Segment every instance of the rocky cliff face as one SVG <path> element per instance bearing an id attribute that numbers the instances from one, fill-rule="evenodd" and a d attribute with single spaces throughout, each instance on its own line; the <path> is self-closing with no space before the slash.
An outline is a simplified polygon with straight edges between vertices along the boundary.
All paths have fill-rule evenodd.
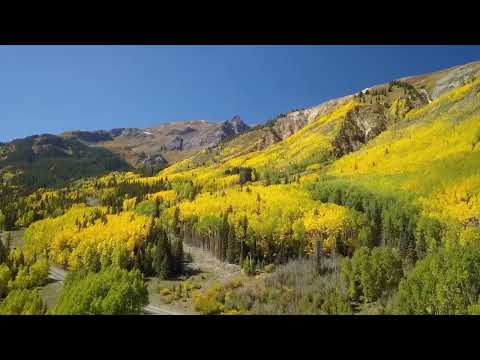
<path id="1" fill-rule="evenodd" d="M 327 113 L 340 104 L 341 104 L 351 97 L 344 97 L 342 98 L 334 99 L 313 107 L 301 110 L 293 111 L 277 118 L 272 126 L 272 130 L 275 135 L 275 137 L 271 139 L 275 142 L 283 140 L 299 131 L 310 122 L 315 120 L 317 117 Z"/>
<path id="2" fill-rule="evenodd" d="M 231 136 L 243 133 L 249 130 L 251 128 L 241 120 L 240 116 L 237 115 L 230 120 L 225 122 L 223 125 L 223 129 L 225 133 L 227 136 Z"/>
<path id="3" fill-rule="evenodd" d="M 385 108 L 377 104 L 375 105 L 357 108 L 347 113 L 338 133 L 333 142 L 335 156 L 339 157 L 359 149 L 363 145 L 378 135 L 387 128 L 387 118 L 385 114 Z"/>
<path id="4" fill-rule="evenodd" d="M 459 86 L 477 76 L 480 71 L 480 61 L 476 61 L 468 64 L 453 67 L 429 74 L 407 77 L 399 79 L 415 86 L 421 92 L 425 93 L 430 102 L 453 88 Z"/>

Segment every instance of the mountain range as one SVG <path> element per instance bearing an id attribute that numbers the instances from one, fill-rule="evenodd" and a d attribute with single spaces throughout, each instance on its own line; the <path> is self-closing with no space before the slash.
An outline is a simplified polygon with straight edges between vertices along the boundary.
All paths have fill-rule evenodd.
<path id="1" fill-rule="evenodd" d="M 133 128 L 92 131 L 71 131 L 57 135 L 35 135 L 0 145 L 0 230 L 24 230 L 24 244 L 11 253 L 9 265 L 3 265 L 3 294 L 7 296 L 0 308 L 0 312 L 17 313 L 16 289 L 34 289 L 44 284 L 50 264 L 73 273 L 51 314 L 139 313 L 148 300 L 148 293 L 161 304 L 207 314 L 480 314 L 480 77 L 480 61 L 431 73 L 392 80 L 312 107 L 290 111 L 256 126 L 248 126 L 237 116 L 221 123 L 202 120 L 165 123 L 145 129 Z M 132 310 L 118 304 L 131 304 L 132 283 L 143 295 L 142 303 Z M 105 277 L 114 270 L 138 277 L 126 277 L 123 286 L 112 285 L 121 274 Z M 148 290 L 143 276 L 161 280 Z M 105 291 L 104 284 L 123 291 Z M 164 280 L 174 284 L 172 288 L 163 288 Z"/>
<path id="2" fill-rule="evenodd" d="M 48 186 L 88 175 L 99 175 L 113 170 L 138 169 L 149 169 L 150 174 L 187 159 L 194 166 L 202 165 L 213 159 L 226 159 L 270 148 L 278 154 L 288 157 L 288 163 L 296 162 L 296 157 L 313 159 L 321 155 L 317 146 L 286 152 L 286 147 L 292 148 L 301 137 L 292 137 L 303 129 L 302 137 L 314 134 L 331 137 L 328 142 L 332 149 L 333 156 L 337 158 L 358 149 L 391 126 L 392 118 L 401 119 L 409 112 L 430 103 L 447 92 L 469 81 L 480 69 L 480 61 L 428 74 L 402 78 L 386 84 L 375 85 L 356 94 L 334 99 L 313 107 L 282 114 L 260 125 L 250 127 L 238 116 L 220 123 L 203 120 L 198 120 L 163 123 L 146 129 L 134 128 L 120 128 L 109 130 L 87 131 L 70 131 L 57 135 L 45 134 L 19 139 L 0 145 L 0 171 L 4 181 L 21 175 L 22 181 Z M 331 123 L 315 124 L 315 120 L 349 103 L 353 99 L 361 99 L 365 106 L 345 109 L 345 120 L 340 128 L 334 130 Z M 284 144 L 276 147 L 271 146 L 275 144 Z"/>

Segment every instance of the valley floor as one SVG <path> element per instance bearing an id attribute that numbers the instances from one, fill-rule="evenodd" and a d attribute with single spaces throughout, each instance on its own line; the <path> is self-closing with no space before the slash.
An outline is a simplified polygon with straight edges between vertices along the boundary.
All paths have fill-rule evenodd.
<path id="1" fill-rule="evenodd" d="M 185 275 L 174 279 L 165 280 L 161 280 L 157 278 L 147 278 L 147 286 L 149 294 L 149 304 L 146 309 L 148 314 L 163 315 L 182 315 L 199 314 L 194 308 L 192 295 L 193 291 L 185 290 L 182 295 L 173 296 L 163 295 L 170 290 L 177 289 L 183 285 L 184 289 L 192 285 L 200 291 L 209 287 L 215 282 L 225 283 L 236 277 L 243 276 L 239 266 L 222 262 L 214 257 L 206 250 L 196 247 L 184 244 L 184 250 L 187 261 L 185 265 Z M 60 297 L 62 290 L 62 281 L 58 281 L 58 277 L 54 276 L 47 283 L 38 289 L 40 294 L 48 309 L 53 308 L 57 303 Z M 11 247 L 14 248 L 23 246 L 23 238 L 24 230 L 8 232 L 12 235 Z M 6 237 L 7 233 L 3 232 L 2 238 Z M 51 266 L 56 274 L 56 268 Z"/>
<path id="2" fill-rule="evenodd" d="M 225 283 L 234 278 L 243 276 L 239 266 L 222 262 L 214 257 L 206 250 L 196 247 L 184 244 L 184 249 L 187 259 L 191 260 L 186 263 L 185 275 L 176 279 L 168 280 L 160 280 L 156 278 L 148 278 L 148 284 L 150 305 L 163 309 L 184 314 L 199 314 L 194 308 L 193 299 L 193 294 L 195 290 L 201 291 L 209 287 L 215 282 Z M 182 291 L 177 290 L 182 286 Z"/>
<path id="3" fill-rule="evenodd" d="M 180 287 L 186 288 L 185 283 L 194 284 L 198 291 L 209 287 L 216 282 L 224 283 L 236 277 L 243 276 L 239 266 L 221 262 L 206 251 L 196 247 L 184 245 L 184 250 L 187 258 L 191 260 L 186 263 L 186 268 L 185 275 L 175 279 L 165 280 L 161 280 L 157 278 L 147 278 L 147 286 L 149 294 L 149 304 L 145 309 L 147 314 L 156 315 L 192 315 L 199 314 L 194 308 L 192 292 L 188 291 L 184 291 L 183 295 L 177 296 L 171 296 L 165 295 L 165 289 L 177 289 Z M 39 288 L 39 292 L 48 309 L 52 309 L 57 303 L 60 297 L 62 290 L 62 282 L 57 279 L 49 279 L 48 283 Z M 22 236 L 23 231 L 19 232 L 14 232 L 15 246 L 20 246 L 22 242 Z M 51 273 L 56 273 L 57 268 L 53 267 Z"/>

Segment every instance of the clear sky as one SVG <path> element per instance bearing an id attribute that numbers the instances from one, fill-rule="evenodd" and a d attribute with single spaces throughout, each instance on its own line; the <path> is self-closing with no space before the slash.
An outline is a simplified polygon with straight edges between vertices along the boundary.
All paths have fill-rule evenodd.
<path id="1" fill-rule="evenodd" d="M 89 130 L 125 127 L 147 127 L 167 121 L 200 119 L 222 121 L 239 114 L 249 124 L 263 122 L 280 113 L 317 104 L 329 99 L 354 93 L 367 87 L 401 77 L 434 71 L 480 59 L 480 46 L 338 46 L 0 46 L 0 142 L 39 133 L 59 133 L 66 130 Z"/>

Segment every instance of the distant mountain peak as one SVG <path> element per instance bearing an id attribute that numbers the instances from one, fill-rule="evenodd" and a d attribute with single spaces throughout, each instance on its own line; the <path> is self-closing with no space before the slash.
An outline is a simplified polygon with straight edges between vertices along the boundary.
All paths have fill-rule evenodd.
<path id="1" fill-rule="evenodd" d="M 239 115 L 235 115 L 230 121 L 229 119 L 229 122 L 234 123 L 243 122 L 240 116 Z"/>
<path id="2" fill-rule="evenodd" d="M 239 134 L 244 132 L 251 128 L 244 122 L 238 114 L 231 119 L 225 122 L 226 125 L 230 127 L 232 132 L 235 134 Z"/>

